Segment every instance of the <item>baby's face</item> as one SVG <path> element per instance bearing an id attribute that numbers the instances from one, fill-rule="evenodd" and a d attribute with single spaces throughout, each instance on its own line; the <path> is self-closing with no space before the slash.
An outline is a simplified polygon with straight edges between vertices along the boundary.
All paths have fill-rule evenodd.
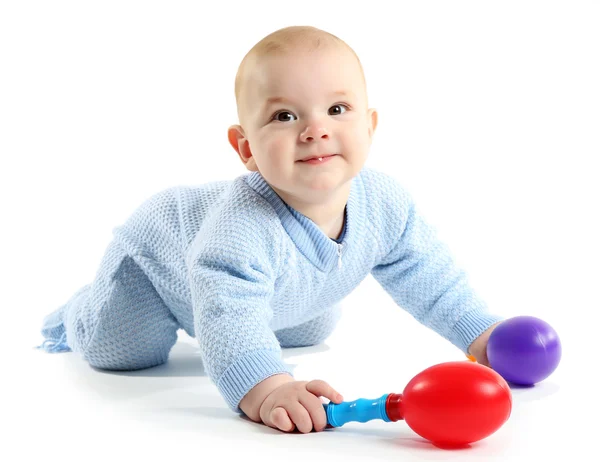
<path id="1" fill-rule="evenodd" d="M 317 203 L 342 190 L 347 190 L 347 184 L 362 168 L 366 160 L 376 122 L 376 113 L 368 109 L 365 86 L 359 64 L 351 52 L 341 48 L 330 47 L 319 51 L 264 57 L 250 70 L 244 86 L 240 110 L 241 122 L 252 158 L 246 165 L 251 170 L 258 170 L 269 184 L 286 200 L 291 196 L 300 201 Z"/>

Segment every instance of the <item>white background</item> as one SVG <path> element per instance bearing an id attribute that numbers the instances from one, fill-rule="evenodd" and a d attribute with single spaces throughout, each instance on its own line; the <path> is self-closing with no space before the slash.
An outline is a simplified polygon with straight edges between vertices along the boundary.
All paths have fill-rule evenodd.
<path id="1" fill-rule="evenodd" d="M 305 0 L 297 2 L 5 1 L 0 4 L 0 138 L 2 333 L 4 368 L 2 382 L 3 460 L 227 460 L 232 458 L 303 460 L 313 455 L 328 460 L 533 460 L 589 449 L 596 452 L 591 427 L 597 428 L 596 376 L 599 279 L 598 166 L 600 151 L 600 5 L 596 2 L 466 1 L 362 2 Z M 512 418 L 495 434 L 463 451 L 441 451 L 420 438 L 402 422 L 353 424 L 325 433 L 287 435 L 233 416 L 204 373 L 194 340 L 182 336 L 168 365 L 140 373 L 114 374 L 94 371 L 73 354 L 49 355 L 33 348 L 42 341 L 39 331 L 42 319 L 92 278 L 113 230 L 148 196 L 167 187 L 236 177 L 246 171 L 225 138 L 228 125 L 237 123 L 233 87 L 237 65 L 252 45 L 276 28 L 304 23 L 328 30 L 345 40 L 360 56 L 368 79 L 370 105 L 379 109 L 380 119 L 368 165 L 397 176 L 416 198 L 423 214 L 434 224 L 493 311 L 508 317 L 525 314 L 541 317 L 555 327 L 563 343 L 563 360 L 553 375 L 532 389 L 514 389 Z M 417 372 L 439 362 L 465 359 L 460 352 L 397 308 L 370 278 L 347 299 L 340 327 L 322 347 L 284 352 L 299 379 L 325 378 L 349 400 L 400 391 Z"/>

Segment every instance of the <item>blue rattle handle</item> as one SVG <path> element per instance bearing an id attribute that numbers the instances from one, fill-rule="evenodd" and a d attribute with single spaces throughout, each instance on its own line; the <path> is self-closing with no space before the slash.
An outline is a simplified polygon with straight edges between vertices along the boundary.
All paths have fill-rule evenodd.
<path id="1" fill-rule="evenodd" d="M 379 419 L 390 423 L 385 407 L 387 398 L 389 394 L 385 394 L 379 398 L 373 399 L 366 399 L 362 398 L 354 401 L 337 404 L 331 402 L 323 405 L 327 415 L 328 424 L 334 427 L 340 427 L 346 423 L 351 422 L 359 422 L 363 423 L 372 420 Z"/>

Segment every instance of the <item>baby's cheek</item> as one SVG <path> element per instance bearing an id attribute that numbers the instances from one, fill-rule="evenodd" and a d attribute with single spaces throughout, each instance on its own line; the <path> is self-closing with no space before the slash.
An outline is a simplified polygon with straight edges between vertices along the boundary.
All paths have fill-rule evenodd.
<path id="1" fill-rule="evenodd" d="M 369 149 L 369 141 L 368 134 L 363 134 L 357 127 L 356 135 L 346 143 L 346 150 L 351 152 L 354 157 L 362 157 L 366 155 Z"/>
<path id="2" fill-rule="evenodd" d="M 279 154 L 288 150 L 289 150 L 289 141 L 284 138 L 280 137 L 278 137 L 269 141 L 269 149 L 272 154 Z"/>
<path id="3" fill-rule="evenodd" d="M 352 129 L 348 132 L 352 138 L 352 144 L 363 149 L 368 145 L 369 139 L 369 130 L 365 120 L 364 119 L 360 119 L 353 124 Z"/>
<path id="4" fill-rule="evenodd" d="M 282 166 L 290 162 L 295 160 L 296 154 L 293 143 L 288 140 L 282 139 L 277 139 L 270 142 L 268 149 L 269 157 L 273 164 L 277 164 Z"/>

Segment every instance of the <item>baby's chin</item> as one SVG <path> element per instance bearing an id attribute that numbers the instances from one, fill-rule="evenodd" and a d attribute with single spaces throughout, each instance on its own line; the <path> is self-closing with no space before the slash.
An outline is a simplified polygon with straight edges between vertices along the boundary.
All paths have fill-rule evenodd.
<path id="1" fill-rule="evenodd" d="M 318 175 L 312 178 L 305 179 L 296 185 L 299 194 L 305 197 L 305 199 L 312 199 L 315 201 L 323 200 L 324 198 L 341 194 L 349 193 L 349 182 L 350 178 L 337 174 L 331 174 L 329 175 Z"/>

